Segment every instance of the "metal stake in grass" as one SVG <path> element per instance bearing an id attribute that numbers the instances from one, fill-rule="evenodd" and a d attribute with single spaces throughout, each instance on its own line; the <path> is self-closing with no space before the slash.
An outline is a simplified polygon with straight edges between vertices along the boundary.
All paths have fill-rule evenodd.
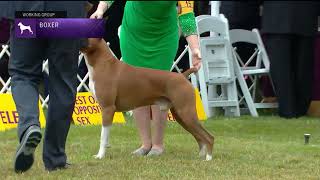
<path id="1" fill-rule="evenodd" d="M 304 134 L 305 145 L 309 144 L 309 141 L 311 134 Z"/>

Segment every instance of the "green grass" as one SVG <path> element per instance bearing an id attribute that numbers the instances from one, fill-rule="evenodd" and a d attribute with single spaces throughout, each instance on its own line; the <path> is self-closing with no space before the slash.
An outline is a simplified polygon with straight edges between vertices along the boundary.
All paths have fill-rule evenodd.
<path id="1" fill-rule="evenodd" d="M 69 169 L 49 173 L 44 170 L 42 159 L 42 143 L 37 150 L 35 162 L 33 168 L 22 175 L 15 174 L 13 170 L 13 158 L 17 144 L 16 130 L 12 130 L 0 133 L 0 171 L 1 179 L 122 179 L 245 179 L 320 179 L 320 121 L 312 118 L 302 118 L 295 120 L 287 120 L 271 116 L 252 118 L 246 115 L 240 118 L 228 118 L 222 117 L 211 119 L 205 122 L 204 126 L 214 134 L 216 139 L 213 161 L 206 162 L 199 159 L 197 145 L 192 136 L 184 131 L 177 123 L 170 122 L 167 127 L 165 137 L 166 150 L 164 156 L 148 158 L 131 156 L 131 152 L 140 145 L 135 126 L 131 121 L 124 125 L 113 125 L 110 142 L 112 147 L 108 149 L 106 157 L 102 160 L 97 160 L 92 157 L 97 151 L 99 146 L 100 126 L 82 127 L 72 126 L 68 137 L 67 152 L 69 160 L 74 165 Z M 304 145 L 303 133 L 311 133 L 310 145 Z"/>

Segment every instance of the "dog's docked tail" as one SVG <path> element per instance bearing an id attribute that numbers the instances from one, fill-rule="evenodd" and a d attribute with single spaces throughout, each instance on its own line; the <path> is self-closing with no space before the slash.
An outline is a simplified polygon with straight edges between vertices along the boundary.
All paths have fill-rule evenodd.
<path id="1" fill-rule="evenodd" d="M 198 71 L 195 67 L 192 67 L 190 68 L 181 74 L 183 74 L 187 79 L 189 76 L 189 75 Z"/>

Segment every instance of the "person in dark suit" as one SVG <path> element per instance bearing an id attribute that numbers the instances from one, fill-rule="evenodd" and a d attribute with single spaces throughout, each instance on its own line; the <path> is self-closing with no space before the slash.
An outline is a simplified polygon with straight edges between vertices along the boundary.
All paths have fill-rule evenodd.
<path id="1" fill-rule="evenodd" d="M 265 39 L 265 44 L 270 60 L 270 71 L 273 83 L 274 84 L 279 105 L 279 116 L 286 118 L 297 118 L 306 114 L 311 100 L 312 77 L 313 55 L 314 36 L 317 30 L 317 18 L 319 10 L 319 3 L 315 1 L 265 1 L 263 4 L 262 29 Z"/>
<path id="2" fill-rule="evenodd" d="M 42 63 L 44 59 L 48 58 L 50 71 L 49 78 L 50 83 L 49 88 L 50 99 L 47 113 L 45 133 L 43 147 L 43 161 L 46 170 L 51 171 L 68 167 L 67 158 L 65 147 L 75 101 L 77 81 L 77 63 L 80 46 L 82 41 L 78 39 L 21 39 L 15 37 L 13 24 L 11 28 L 10 43 L 11 56 L 9 63 L 9 73 L 12 77 L 11 88 L 13 96 L 19 116 L 18 131 L 19 144 L 14 161 L 14 170 L 17 172 L 23 172 L 29 170 L 34 161 L 34 152 L 42 137 L 40 130 L 38 105 L 39 99 L 38 86 L 43 77 L 42 70 Z M 86 1 L 7 1 L 0 4 L 0 9 L 5 11 L 0 16 L 7 16 L 9 19 L 14 20 L 15 11 L 67 11 L 67 18 L 85 18 L 85 9 Z"/>
<path id="3" fill-rule="evenodd" d="M 258 1 L 221 1 L 220 12 L 222 14 L 228 19 L 230 29 L 242 29 L 251 30 L 254 28 L 260 28 L 260 18 L 261 20 L 260 13 L 260 6 L 262 2 Z"/>
<path id="4" fill-rule="evenodd" d="M 211 14 L 209 13 L 210 7 L 209 2 L 208 0 L 204 0 L 202 1 L 194 1 L 194 12 L 196 16 L 203 15 L 207 15 Z"/>

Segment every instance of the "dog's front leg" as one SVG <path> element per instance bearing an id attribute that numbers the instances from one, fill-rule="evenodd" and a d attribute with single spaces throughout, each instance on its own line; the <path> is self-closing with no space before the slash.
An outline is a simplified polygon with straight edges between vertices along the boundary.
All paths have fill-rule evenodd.
<path id="1" fill-rule="evenodd" d="M 115 112 L 115 108 L 108 107 L 106 108 L 103 107 L 102 110 L 102 125 L 100 141 L 100 145 L 98 153 L 94 156 L 97 159 L 101 159 L 105 156 L 106 150 L 109 140 L 110 129 L 112 124 L 113 118 Z"/>
<path id="2" fill-rule="evenodd" d="M 94 156 L 97 159 L 101 159 L 105 156 L 106 148 L 108 144 L 108 140 L 110 132 L 110 127 L 112 126 L 102 126 L 101 133 L 100 141 L 100 145 L 98 153 Z"/>
<path id="3" fill-rule="evenodd" d="M 84 56 L 86 66 L 87 66 L 89 77 L 89 88 L 93 95 L 96 100 L 95 89 L 93 78 L 93 67 L 89 64 L 86 56 Z"/>

